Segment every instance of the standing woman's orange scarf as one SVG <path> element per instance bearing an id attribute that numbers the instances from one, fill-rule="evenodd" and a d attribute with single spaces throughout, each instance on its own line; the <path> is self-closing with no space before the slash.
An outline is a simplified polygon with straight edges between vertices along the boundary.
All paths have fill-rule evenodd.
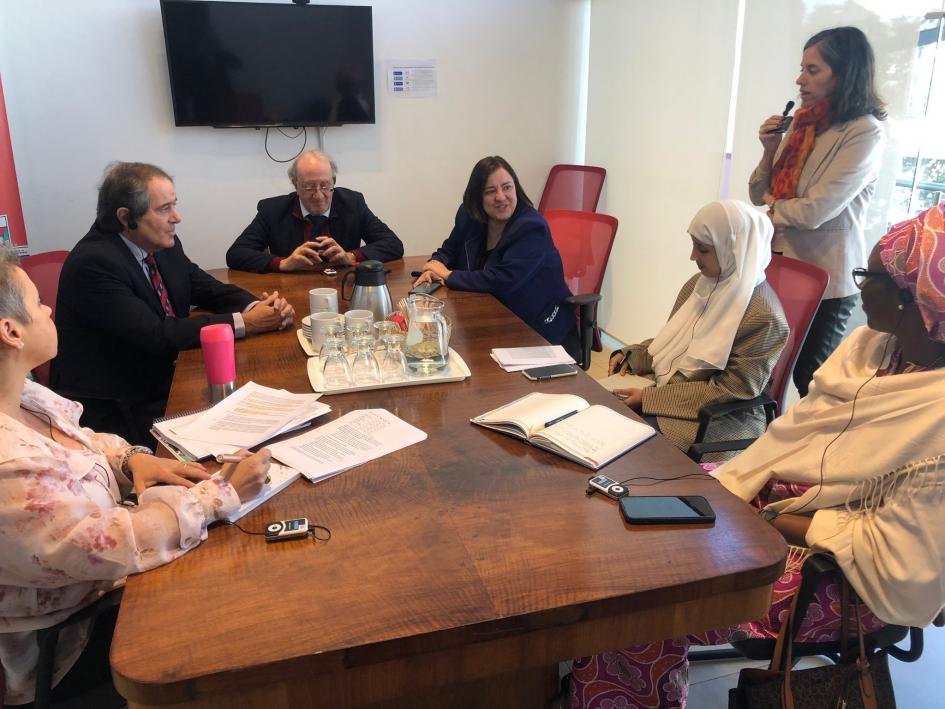
<path id="1" fill-rule="evenodd" d="M 816 135 L 821 133 L 830 126 L 830 108 L 828 98 L 823 98 L 807 109 L 802 108 L 795 111 L 793 131 L 787 140 L 787 144 L 774 166 L 770 186 L 770 192 L 775 199 L 788 199 L 796 197 L 796 190 L 801 172 L 813 148 Z"/>

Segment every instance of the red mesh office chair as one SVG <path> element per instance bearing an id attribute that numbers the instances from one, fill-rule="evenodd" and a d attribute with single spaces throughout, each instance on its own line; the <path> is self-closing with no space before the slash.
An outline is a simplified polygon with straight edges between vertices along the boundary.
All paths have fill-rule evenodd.
<path id="1" fill-rule="evenodd" d="M 590 212 L 596 211 L 606 174 L 606 170 L 600 167 L 560 164 L 553 166 L 547 179 L 537 210 L 544 215 L 548 210 L 561 209 Z"/>
<path id="2" fill-rule="evenodd" d="M 597 213 L 565 210 L 550 210 L 544 215 L 549 225 L 553 241 L 561 257 L 566 284 L 575 296 L 587 294 L 599 295 L 618 225 L 618 220 L 611 216 Z M 600 337 L 596 322 L 596 298 L 594 303 L 587 304 L 581 310 L 587 313 L 591 327 L 588 331 L 592 340 L 591 344 L 582 342 L 582 352 L 589 361 L 589 350 L 601 351 Z"/>
<path id="3" fill-rule="evenodd" d="M 752 443 L 754 439 L 706 443 L 702 442 L 709 426 L 715 417 L 742 410 L 749 410 L 760 406 L 764 408 L 768 425 L 784 408 L 788 382 L 813 318 L 816 313 L 828 282 L 828 275 L 820 268 L 792 258 L 774 254 L 766 270 L 766 279 L 780 300 L 790 331 L 783 351 L 772 372 L 769 389 L 770 395 L 762 395 L 746 401 L 738 401 L 707 406 L 702 409 L 699 416 L 700 423 L 696 438 L 688 453 L 692 459 L 698 461 L 707 453 L 742 450 Z"/>
<path id="4" fill-rule="evenodd" d="M 61 250 L 45 252 L 22 258 L 20 262 L 21 267 L 27 274 L 37 287 L 42 303 L 53 309 L 52 316 L 55 320 L 55 310 L 58 291 L 60 273 L 64 262 L 70 251 Z M 37 381 L 45 386 L 49 380 L 49 362 L 41 365 L 34 370 L 33 374 Z"/>

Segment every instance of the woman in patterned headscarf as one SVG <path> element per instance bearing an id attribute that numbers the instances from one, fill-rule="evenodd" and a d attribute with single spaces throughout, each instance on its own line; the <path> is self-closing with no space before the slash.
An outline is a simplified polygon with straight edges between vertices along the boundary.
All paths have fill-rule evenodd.
<path id="1" fill-rule="evenodd" d="M 775 231 L 773 250 L 818 266 L 828 273 L 830 280 L 820 308 L 810 328 L 794 370 L 794 381 L 801 396 L 805 396 L 814 372 L 838 345 L 856 302 L 857 289 L 850 276 L 851 269 L 862 264 L 866 257 L 864 227 L 882 157 L 884 138 L 880 122 L 887 117 L 874 86 L 874 56 L 868 41 L 859 28 L 843 27 L 821 31 L 808 40 L 804 48 L 801 71 L 797 79 L 801 103 L 786 134 L 781 113 L 767 118 L 758 131 L 764 152 L 748 183 L 752 203 L 767 205 Z"/>
<path id="2" fill-rule="evenodd" d="M 686 707 L 686 657 L 690 643 L 716 644 L 749 638 L 775 638 L 800 582 L 800 567 L 809 552 L 830 553 L 865 606 L 864 627 L 869 633 L 886 623 L 919 627 L 928 624 L 945 606 L 945 525 L 941 512 L 945 497 L 945 248 L 945 213 L 941 204 L 893 228 L 873 249 L 866 269 L 856 268 L 852 275 L 861 291 L 868 325 L 853 331 L 816 373 L 809 394 L 778 420 L 745 452 L 713 473 L 728 490 L 759 508 L 791 545 L 785 572 L 774 585 L 772 607 L 763 619 L 696 636 L 667 640 L 576 661 L 572 675 L 571 707 L 615 706 L 619 697 L 629 706 Z M 835 640 L 839 635 L 838 577 L 821 581 L 797 637 L 802 642 Z"/>

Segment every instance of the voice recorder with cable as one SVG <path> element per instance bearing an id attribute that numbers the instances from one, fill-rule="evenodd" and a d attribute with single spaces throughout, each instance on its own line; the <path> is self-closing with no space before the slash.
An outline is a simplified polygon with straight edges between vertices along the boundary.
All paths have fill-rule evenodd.
<path id="1" fill-rule="evenodd" d="M 272 542 L 305 537 L 309 535 L 309 524 L 307 518 L 298 518 L 294 519 L 274 521 L 266 525 L 264 535 L 266 542 Z"/>
<path id="2" fill-rule="evenodd" d="M 585 493 L 589 496 L 596 492 L 600 492 L 614 499 L 618 500 L 628 495 L 629 491 L 627 487 L 606 476 L 598 475 L 588 479 L 588 487 Z"/>

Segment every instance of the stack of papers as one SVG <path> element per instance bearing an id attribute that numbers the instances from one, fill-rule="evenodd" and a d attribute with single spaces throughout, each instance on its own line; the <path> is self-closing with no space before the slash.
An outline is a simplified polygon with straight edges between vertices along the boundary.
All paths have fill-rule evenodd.
<path id="1" fill-rule="evenodd" d="M 233 453 L 240 449 L 253 447 L 283 433 L 305 426 L 315 418 L 329 412 L 332 408 L 318 401 L 320 394 L 296 394 L 283 390 L 273 389 L 249 382 L 218 404 L 204 411 L 156 422 L 151 430 L 178 458 L 200 460 L 219 454 Z"/>
<path id="2" fill-rule="evenodd" d="M 576 362 L 561 345 L 553 346 L 524 347 L 516 348 L 492 348 L 490 355 L 504 370 L 509 372 L 518 371 L 534 367 L 558 364 L 571 364 Z"/>
<path id="3" fill-rule="evenodd" d="M 297 469 L 312 482 L 317 482 L 369 461 L 427 439 L 427 434 L 383 409 L 367 409 L 354 411 L 308 432 L 277 443 L 270 447 L 273 456 L 293 468 Z"/>

